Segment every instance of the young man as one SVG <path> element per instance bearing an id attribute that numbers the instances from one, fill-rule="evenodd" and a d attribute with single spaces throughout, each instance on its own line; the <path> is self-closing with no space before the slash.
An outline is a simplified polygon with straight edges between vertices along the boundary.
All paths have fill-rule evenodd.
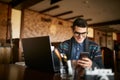
<path id="1" fill-rule="evenodd" d="M 74 60 L 78 61 L 75 63 L 83 68 L 92 68 L 96 67 L 99 68 L 103 68 L 102 59 L 101 53 L 100 46 L 95 43 L 95 42 L 88 40 L 87 36 L 88 30 L 87 23 L 84 19 L 78 18 L 73 22 L 72 28 L 73 32 L 73 36 L 72 38 L 61 43 L 58 48 L 59 52 L 66 55 L 67 57 L 67 59 Z M 81 59 L 79 59 L 81 51 L 82 52 L 89 52 L 89 57 L 85 57 Z"/>

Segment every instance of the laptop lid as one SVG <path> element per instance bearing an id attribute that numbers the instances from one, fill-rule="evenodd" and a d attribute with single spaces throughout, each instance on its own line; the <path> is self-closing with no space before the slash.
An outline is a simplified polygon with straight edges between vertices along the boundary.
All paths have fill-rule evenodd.
<path id="1" fill-rule="evenodd" d="M 22 40 L 23 50 L 25 61 L 26 66 L 31 68 L 38 69 L 42 71 L 58 72 L 59 70 L 59 64 L 54 64 L 54 60 L 56 59 L 53 58 L 53 54 L 51 50 L 51 45 L 49 36 L 44 36 L 40 37 L 26 38 L 24 38 Z"/>

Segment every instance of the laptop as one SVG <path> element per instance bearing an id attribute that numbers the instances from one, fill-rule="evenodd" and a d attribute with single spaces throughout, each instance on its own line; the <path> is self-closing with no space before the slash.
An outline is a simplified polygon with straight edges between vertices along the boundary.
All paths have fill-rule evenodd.
<path id="1" fill-rule="evenodd" d="M 51 51 L 51 45 L 49 36 L 44 36 L 40 37 L 36 37 L 28 38 L 24 38 L 22 39 L 23 51 L 25 61 L 25 65 L 29 68 L 36 69 L 43 71 L 54 72 L 59 72 L 60 68 L 59 60 L 58 59 L 55 54 Z"/>

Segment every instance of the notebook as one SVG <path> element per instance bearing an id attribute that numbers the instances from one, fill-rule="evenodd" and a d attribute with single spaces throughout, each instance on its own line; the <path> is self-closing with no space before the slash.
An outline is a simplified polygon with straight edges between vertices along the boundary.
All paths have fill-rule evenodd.
<path id="1" fill-rule="evenodd" d="M 59 72 L 60 67 L 58 58 L 57 58 L 53 52 L 51 50 L 51 45 L 49 36 L 43 36 L 41 37 L 36 37 L 28 38 L 24 38 L 22 39 L 23 51 L 24 56 L 25 60 L 25 65 L 29 68 L 37 69 L 43 71 L 55 72 Z"/>

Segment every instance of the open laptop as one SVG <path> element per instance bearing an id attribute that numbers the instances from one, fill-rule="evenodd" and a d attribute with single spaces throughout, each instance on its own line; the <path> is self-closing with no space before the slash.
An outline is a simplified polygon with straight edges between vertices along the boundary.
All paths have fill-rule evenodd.
<path id="1" fill-rule="evenodd" d="M 51 50 L 51 45 L 49 36 L 43 36 L 41 37 L 25 38 L 22 39 L 23 50 L 25 61 L 26 66 L 29 68 L 38 69 L 42 71 L 57 72 L 59 72 L 59 61 L 57 57 L 55 55 Z"/>

